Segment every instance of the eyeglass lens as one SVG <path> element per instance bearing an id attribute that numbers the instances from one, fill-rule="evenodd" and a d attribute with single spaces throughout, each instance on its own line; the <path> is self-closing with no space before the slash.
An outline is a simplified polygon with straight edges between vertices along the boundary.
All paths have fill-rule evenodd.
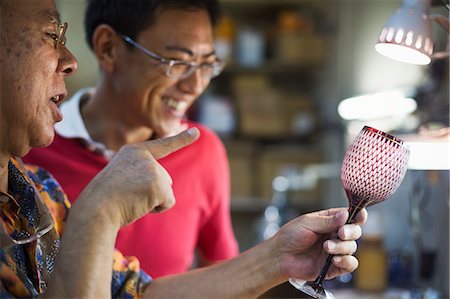
<path id="1" fill-rule="evenodd" d="M 175 79 L 183 79 L 188 77 L 194 73 L 199 68 L 201 73 L 202 78 L 206 80 L 210 80 L 220 74 L 222 69 L 222 65 L 216 62 L 212 64 L 201 64 L 199 65 L 182 62 L 178 63 L 174 63 L 168 65 L 167 75 Z"/>

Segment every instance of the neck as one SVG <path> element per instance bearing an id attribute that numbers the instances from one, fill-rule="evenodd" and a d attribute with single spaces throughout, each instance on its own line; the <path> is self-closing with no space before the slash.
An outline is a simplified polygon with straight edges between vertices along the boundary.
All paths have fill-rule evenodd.
<path id="1" fill-rule="evenodd" d="M 126 119 L 126 115 L 123 108 L 120 104 L 120 100 L 105 88 L 100 85 L 96 92 L 91 96 L 81 108 L 81 113 L 84 123 L 89 134 L 94 141 L 105 144 L 109 149 L 118 151 L 125 144 L 140 142 L 150 139 L 153 133 L 148 127 L 138 125 Z"/>

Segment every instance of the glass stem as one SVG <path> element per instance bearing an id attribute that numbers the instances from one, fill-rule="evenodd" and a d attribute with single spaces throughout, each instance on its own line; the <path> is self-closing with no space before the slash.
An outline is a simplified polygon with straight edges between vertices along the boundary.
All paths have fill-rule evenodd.
<path id="1" fill-rule="evenodd" d="M 329 254 L 325 263 L 321 270 L 320 274 L 318 276 L 315 280 L 314 283 L 318 285 L 322 286 L 324 280 L 328 271 L 330 266 L 331 266 L 332 262 L 333 255 Z"/>
<path id="2" fill-rule="evenodd" d="M 326 261 L 320 272 L 320 273 L 314 282 L 316 284 L 322 286 L 323 282 L 330 267 L 332 263 L 332 259 L 334 255 L 330 254 L 327 257 Z M 349 210 L 348 208 L 349 214 L 349 216 L 345 224 L 349 224 L 353 223 L 354 219 L 357 214 L 363 207 L 359 206 L 350 205 Z"/>

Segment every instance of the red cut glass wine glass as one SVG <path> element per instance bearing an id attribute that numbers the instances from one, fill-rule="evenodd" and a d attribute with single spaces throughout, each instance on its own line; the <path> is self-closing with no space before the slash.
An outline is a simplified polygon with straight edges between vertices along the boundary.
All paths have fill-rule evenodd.
<path id="1" fill-rule="evenodd" d="M 391 135 L 371 127 L 365 126 L 359 133 L 347 150 L 344 157 L 341 170 L 341 180 L 349 202 L 349 217 L 346 223 L 348 224 L 353 222 L 356 215 L 361 209 L 385 200 L 393 194 L 399 186 L 402 181 L 407 170 L 409 151 L 400 139 Z M 313 281 L 304 282 L 293 278 L 289 279 L 290 283 L 298 289 L 314 298 L 335 298 L 331 293 L 323 287 L 323 282 L 331 265 L 332 255 L 328 255 L 325 265 L 322 268 L 317 278 Z"/>

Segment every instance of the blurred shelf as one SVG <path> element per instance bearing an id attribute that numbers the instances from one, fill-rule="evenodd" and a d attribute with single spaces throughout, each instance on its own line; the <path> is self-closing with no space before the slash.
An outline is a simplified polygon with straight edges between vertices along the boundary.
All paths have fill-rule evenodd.
<path id="1" fill-rule="evenodd" d="M 299 136 L 294 134 L 285 133 L 284 135 L 280 134 L 276 136 L 274 135 L 256 135 L 246 134 L 236 135 L 234 138 L 235 142 L 239 140 L 253 142 L 256 144 L 268 146 L 273 145 L 286 146 L 290 146 L 298 148 L 301 147 L 305 148 L 314 146 L 318 141 L 320 132 L 315 131 L 303 136 Z"/>
<path id="2" fill-rule="evenodd" d="M 303 5 L 308 3 L 319 2 L 325 3 L 325 0 L 320 1 L 316 0 L 263 0 L 220 0 L 220 3 L 224 5 L 274 5 L 278 6 L 283 5 Z"/>
<path id="3" fill-rule="evenodd" d="M 246 74 L 289 74 L 296 73 L 297 76 L 299 72 L 300 73 L 304 73 L 310 75 L 315 72 L 319 72 L 322 66 L 321 63 L 317 63 L 307 62 L 301 63 L 297 62 L 293 63 L 268 62 L 260 66 L 256 66 L 252 67 L 248 66 L 242 66 L 235 64 L 229 64 L 224 70 L 224 74 L 230 73 L 233 74 L 243 73 Z"/>
<path id="4" fill-rule="evenodd" d="M 221 136 L 230 154 L 232 194 L 240 197 L 232 196 L 231 211 L 239 217 L 255 216 L 259 213 L 263 213 L 265 208 L 272 201 L 271 180 L 284 169 L 312 163 L 322 163 L 323 157 L 319 155 L 322 136 L 321 131 L 317 130 L 319 115 L 317 108 L 317 92 L 320 88 L 322 75 L 328 62 L 330 48 L 334 41 L 333 31 L 334 7 L 324 0 L 219 0 L 225 12 L 225 22 L 220 25 L 216 36 L 221 36 L 225 42 L 221 46 L 228 63 L 219 80 L 214 80 L 211 85 L 210 102 L 205 100 L 198 111 L 207 115 L 214 115 L 214 105 L 233 108 L 226 111 L 233 116 L 234 131 L 231 135 Z M 297 192 L 291 195 L 293 204 L 297 205 L 300 211 L 308 210 L 319 201 L 312 200 L 320 196 L 319 188 L 306 192 Z"/>
<path id="5" fill-rule="evenodd" d="M 238 213 L 262 213 L 266 207 L 269 203 L 263 199 L 258 197 L 244 197 L 232 196 L 231 205 L 231 212 Z"/>

